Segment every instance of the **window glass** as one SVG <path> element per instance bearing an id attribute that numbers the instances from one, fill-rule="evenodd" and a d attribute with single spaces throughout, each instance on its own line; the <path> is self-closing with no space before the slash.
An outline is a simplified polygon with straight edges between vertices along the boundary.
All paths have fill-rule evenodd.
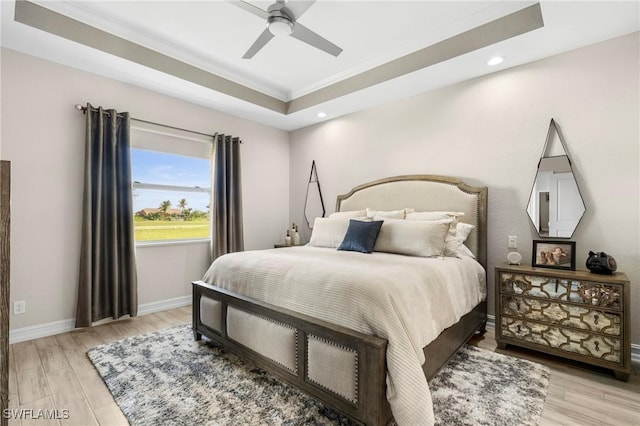
<path id="1" fill-rule="evenodd" d="M 134 182 L 164 185 L 210 188 L 210 160 L 208 159 L 159 152 L 143 149 L 131 148 L 132 176 Z"/>
<path id="2" fill-rule="evenodd" d="M 133 205 L 136 242 L 153 241 L 182 240 L 210 238 L 209 208 L 210 204 L 210 160 L 206 159 L 133 148 L 131 152 L 133 187 Z"/>

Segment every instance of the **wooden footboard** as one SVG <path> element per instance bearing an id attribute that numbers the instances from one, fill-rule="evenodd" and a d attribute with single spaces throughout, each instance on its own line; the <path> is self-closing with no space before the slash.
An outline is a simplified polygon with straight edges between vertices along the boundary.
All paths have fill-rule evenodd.
<path id="1" fill-rule="evenodd" d="M 252 362 L 298 388 L 317 398 L 324 404 L 358 422 L 368 425 L 387 425 L 393 418 L 386 396 L 386 340 L 358 332 L 282 308 L 278 307 L 196 280 L 193 284 L 193 330 L 195 339 L 200 341 L 202 334 L 239 356 Z M 484 331 L 487 318 L 487 302 L 483 301 L 457 323 L 447 329 L 435 340 L 424 348 L 426 361 L 423 368 L 428 379 L 432 378 L 474 333 Z M 324 377 L 328 368 L 336 372 L 348 371 L 340 376 L 353 381 L 344 385 L 336 384 Z M 244 339 L 243 334 L 253 334 L 250 339 Z M 264 343 L 261 351 L 260 340 Z"/>
<path id="2" fill-rule="evenodd" d="M 193 284 L 193 335 L 197 341 L 204 335 L 241 357 L 247 359 L 285 381 L 319 399 L 324 404 L 354 420 L 369 425 L 385 425 L 393 418 L 386 397 L 386 366 L 385 361 L 387 340 L 368 335 L 246 297 L 197 280 Z M 335 364 L 334 371 L 348 371 L 339 377 L 318 373 Z M 260 334 L 255 345 L 244 339 L 245 335 L 255 333 L 258 328 Z M 344 381 L 349 374 L 353 374 L 354 378 Z M 261 351 L 261 340 L 265 343 Z"/>

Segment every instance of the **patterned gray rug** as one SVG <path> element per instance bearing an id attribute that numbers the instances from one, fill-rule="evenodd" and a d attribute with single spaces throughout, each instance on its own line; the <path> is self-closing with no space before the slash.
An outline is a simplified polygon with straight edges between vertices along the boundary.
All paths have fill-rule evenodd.
<path id="1" fill-rule="evenodd" d="M 195 343 L 190 325 L 183 325 L 95 347 L 88 354 L 124 414 L 132 425 L 352 425 L 349 420 L 324 407 L 311 398 L 205 340 Z M 549 382 L 549 369 L 542 365 L 480 349 L 467 345 L 457 353 L 436 377 L 430 382 L 437 425 L 537 425 L 542 411 Z"/>

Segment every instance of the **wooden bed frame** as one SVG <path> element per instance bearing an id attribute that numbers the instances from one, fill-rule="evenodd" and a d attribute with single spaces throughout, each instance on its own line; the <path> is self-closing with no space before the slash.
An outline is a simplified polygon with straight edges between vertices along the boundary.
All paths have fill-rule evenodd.
<path id="1" fill-rule="evenodd" d="M 393 419 L 386 397 L 386 339 L 364 334 L 299 313 L 272 305 L 196 280 L 193 284 L 193 331 L 195 340 L 200 340 L 204 336 L 318 399 L 324 404 L 358 422 L 368 425 L 386 425 Z M 388 178 L 358 186 L 347 194 L 338 196 L 336 211 L 358 210 L 367 207 L 377 210 L 392 210 L 412 207 L 419 211 L 463 211 L 466 215 L 460 220 L 476 226 L 466 243 L 486 270 L 487 212 L 487 188 L 470 186 L 456 178 L 428 175 L 411 175 Z M 227 314 L 230 308 L 295 330 L 295 369 L 288 368 L 255 350 L 228 337 Z M 308 351 L 310 339 L 324 341 L 342 350 L 354 352 L 356 362 L 356 398 L 346 398 L 311 379 L 309 375 L 309 362 Z M 457 323 L 445 330 L 432 342 L 423 349 L 426 361 L 423 367 L 427 379 L 432 378 L 467 340 L 477 332 L 484 332 L 487 319 L 487 300 L 480 303 Z M 215 328 L 203 323 L 204 310 L 201 303 L 204 298 L 216 301 Z"/>

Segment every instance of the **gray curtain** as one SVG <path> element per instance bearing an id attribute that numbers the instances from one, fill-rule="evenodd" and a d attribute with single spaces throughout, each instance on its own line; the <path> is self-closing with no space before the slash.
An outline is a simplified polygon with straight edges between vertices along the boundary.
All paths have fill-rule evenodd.
<path id="1" fill-rule="evenodd" d="M 84 184 L 83 217 L 76 327 L 89 327 L 94 322 L 107 318 L 118 318 L 125 315 L 137 316 L 137 275 L 136 271 L 131 180 L 129 115 L 112 110 L 95 109 L 89 103 L 85 112 L 86 117 Z"/>
<path id="2" fill-rule="evenodd" d="M 239 138 L 220 134 L 215 135 L 212 166 L 213 181 L 212 188 L 213 193 L 212 226 L 212 253 L 213 259 L 227 253 L 240 251 L 244 250 L 241 179 L 240 154 L 240 146 L 241 142 Z"/>

